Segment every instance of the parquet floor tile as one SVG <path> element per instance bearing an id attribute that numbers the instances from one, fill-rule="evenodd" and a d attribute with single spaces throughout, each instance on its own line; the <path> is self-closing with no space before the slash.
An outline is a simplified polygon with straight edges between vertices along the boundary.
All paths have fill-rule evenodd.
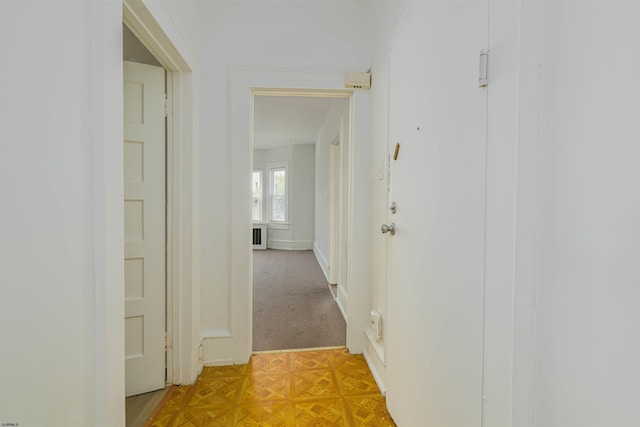
<path id="1" fill-rule="evenodd" d="M 347 412 L 351 415 L 354 425 L 361 426 L 390 427 L 395 426 L 386 408 L 385 399 L 381 396 L 370 395 L 363 397 L 349 397 L 345 398 Z"/>
<path id="2" fill-rule="evenodd" d="M 248 364 L 205 368 L 195 385 L 177 387 L 157 414 L 147 425 L 159 427 L 188 426 L 254 426 L 267 427 L 346 426 L 350 427 L 363 426 L 388 427 L 395 426 L 386 408 L 385 402 L 363 357 L 359 355 L 350 355 L 346 349 L 333 349 L 291 352 L 259 354 L 253 356 Z"/>
<path id="3" fill-rule="evenodd" d="M 171 395 L 165 406 L 168 410 L 176 412 L 182 408 L 185 397 L 188 392 L 192 390 L 193 387 L 185 386 L 181 386 L 176 388 L 176 389 Z"/>
<path id="4" fill-rule="evenodd" d="M 176 419 L 175 426 L 193 427 L 208 426 L 215 427 L 233 425 L 234 415 L 237 409 L 233 407 L 226 407 L 224 408 L 220 408 L 204 410 L 190 411 L 186 410 L 179 414 L 178 418 Z"/>
<path id="5" fill-rule="evenodd" d="M 347 426 L 345 409 L 341 397 L 326 399 L 319 399 L 307 402 L 301 402 L 295 403 L 295 425 L 306 426 Z"/>
<path id="6" fill-rule="evenodd" d="M 243 377 L 246 375 L 249 365 L 229 365 L 227 366 L 223 366 L 211 367 L 206 369 L 201 373 L 200 378 L 202 380 L 207 380 L 221 378 L 239 377 Z"/>
<path id="7" fill-rule="evenodd" d="M 250 372 L 259 374 L 266 373 L 287 373 L 290 369 L 290 353 L 268 353 L 264 354 L 259 354 L 252 356 L 249 365 Z"/>
<path id="8" fill-rule="evenodd" d="M 339 380 L 344 395 L 358 395 L 369 394 L 378 392 L 378 387 L 373 377 L 368 368 L 357 368 L 352 370 L 343 369 L 341 370 L 336 370 L 336 374 Z"/>
<path id="9" fill-rule="evenodd" d="M 236 404 L 238 399 L 239 393 L 244 381 L 243 377 L 236 377 L 226 378 L 222 377 L 214 380 L 210 379 L 204 381 L 200 381 L 194 385 L 193 393 L 187 405 L 188 409 L 205 409 L 214 406 L 230 406 Z"/>
<path id="10" fill-rule="evenodd" d="M 156 427 L 173 425 L 175 424 L 171 422 L 173 418 L 177 415 L 173 412 L 163 409 L 162 413 L 150 423 L 152 427 Z"/>
<path id="11" fill-rule="evenodd" d="M 245 387 L 241 399 L 241 403 L 271 401 L 276 401 L 287 400 L 289 397 L 289 378 L 287 373 L 280 373 L 278 374 L 268 374 L 252 375 L 247 378 Z"/>
<path id="12" fill-rule="evenodd" d="M 276 402 L 274 403 L 266 403 L 243 405 L 239 406 L 237 425 L 246 426 L 259 426 L 263 427 L 280 426 L 287 426 L 291 425 L 292 416 L 291 411 L 291 406 L 289 402 Z"/>
<path id="13" fill-rule="evenodd" d="M 334 378 L 333 370 L 328 369 L 323 370 L 319 370 L 296 372 L 291 373 L 292 392 L 291 395 L 293 400 L 301 400 L 316 399 L 326 397 L 339 397 L 339 392 L 337 384 Z"/>
<path id="14" fill-rule="evenodd" d="M 310 369 L 330 369 L 332 365 L 331 366 L 330 356 L 333 352 L 323 351 L 306 351 L 302 352 L 296 352 L 290 354 L 292 369 L 296 371 Z"/>

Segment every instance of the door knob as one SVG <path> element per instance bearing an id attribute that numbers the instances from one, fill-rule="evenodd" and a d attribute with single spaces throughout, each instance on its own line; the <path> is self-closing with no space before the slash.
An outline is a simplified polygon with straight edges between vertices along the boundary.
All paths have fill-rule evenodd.
<path id="1" fill-rule="evenodd" d="M 383 234 L 390 233 L 391 235 L 395 235 L 395 225 L 396 224 L 392 223 L 389 225 L 383 224 L 381 227 L 381 231 Z"/>

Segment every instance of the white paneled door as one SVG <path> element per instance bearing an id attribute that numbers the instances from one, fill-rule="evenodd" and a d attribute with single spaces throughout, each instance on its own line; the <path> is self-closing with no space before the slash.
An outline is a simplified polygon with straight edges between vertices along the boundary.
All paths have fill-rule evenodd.
<path id="1" fill-rule="evenodd" d="M 400 426 L 481 426 L 482 393 L 483 294 L 486 121 L 487 89 L 478 86 L 479 51 L 487 47 L 488 1 L 411 2 L 392 34 L 390 65 L 390 184 L 389 203 L 396 202 L 396 213 L 388 213 L 388 223 L 395 222 L 395 235 L 388 234 L 387 405 L 393 417 Z M 395 161 L 396 142 L 399 148 Z"/>
<path id="2" fill-rule="evenodd" d="M 165 144 L 165 118 L 164 113 L 165 71 L 159 67 L 124 61 L 124 179 L 125 257 L 125 351 L 126 397 L 163 388 L 165 384 L 165 266 Z"/>

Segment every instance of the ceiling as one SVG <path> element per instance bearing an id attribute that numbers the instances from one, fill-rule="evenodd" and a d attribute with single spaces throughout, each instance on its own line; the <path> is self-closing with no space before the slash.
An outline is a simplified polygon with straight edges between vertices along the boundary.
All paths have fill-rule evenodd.
<path id="1" fill-rule="evenodd" d="M 254 149 L 267 149 L 291 145 L 314 144 L 333 98 L 289 96 L 255 96 L 254 101 Z"/>

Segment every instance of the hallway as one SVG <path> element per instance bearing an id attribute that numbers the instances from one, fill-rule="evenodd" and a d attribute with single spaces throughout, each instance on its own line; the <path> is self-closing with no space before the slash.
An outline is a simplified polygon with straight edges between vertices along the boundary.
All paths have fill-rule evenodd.
<path id="1" fill-rule="evenodd" d="M 296 356 L 285 356 L 279 374 L 253 371 L 267 356 L 253 356 L 252 222 L 251 173 L 261 167 L 263 214 L 278 206 L 274 219 L 262 214 L 272 248 L 313 250 L 328 281 L 338 283 L 337 298 L 348 328 L 343 345 L 366 361 L 395 423 L 404 426 L 640 427 L 640 0 L 548 0 L 472 1 L 349 0 L 345 1 L 181 0 L 51 1 L 0 0 L 0 424 L 27 426 L 124 426 L 126 385 L 131 376 L 125 360 L 158 353 L 155 386 L 195 384 L 206 365 L 199 385 L 175 391 L 163 424 L 245 423 L 272 418 L 291 425 L 306 417 L 331 425 L 319 402 L 311 412 L 298 386 L 308 375 L 331 388 L 322 403 L 335 403 L 336 423 L 357 424 L 360 415 L 335 363 L 295 373 Z M 124 24 L 166 71 L 163 96 L 148 104 L 164 114 L 164 170 L 163 207 L 153 209 L 140 194 L 125 195 L 126 185 L 151 181 L 152 172 L 144 163 L 152 157 L 139 135 L 125 136 L 125 127 L 146 122 L 138 101 L 152 90 L 141 81 L 124 79 Z M 338 94 L 345 105 L 328 112 L 311 162 L 311 139 L 285 137 L 287 156 L 267 150 L 262 167 L 253 154 L 256 102 L 278 96 L 324 97 Z M 164 230 L 164 239 L 152 247 L 164 258 L 152 271 L 165 274 L 148 289 L 150 262 L 129 252 L 126 246 L 147 247 L 152 229 Z M 165 320 L 151 320 L 129 308 L 156 294 Z M 284 170 L 291 191 L 266 190 Z M 291 335 L 298 321 L 284 318 L 278 328 Z M 384 401 L 372 391 L 364 397 L 375 408 Z M 153 228 L 144 214 L 160 210 L 152 219 L 166 225 Z M 154 343 L 127 339 L 127 329 Z M 261 379 L 273 385 L 256 399 Z M 337 217 L 326 201 L 342 200 Z"/>
<path id="2" fill-rule="evenodd" d="M 174 388 L 164 406 L 147 425 L 158 426 L 252 426 L 257 425 L 303 427 L 310 426 L 395 426 L 386 409 L 386 404 L 362 355 L 350 355 L 346 349 L 323 350 L 257 354 L 252 357 L 249 364 L 218 367 L 205 367 L 195 385 Z"/>

